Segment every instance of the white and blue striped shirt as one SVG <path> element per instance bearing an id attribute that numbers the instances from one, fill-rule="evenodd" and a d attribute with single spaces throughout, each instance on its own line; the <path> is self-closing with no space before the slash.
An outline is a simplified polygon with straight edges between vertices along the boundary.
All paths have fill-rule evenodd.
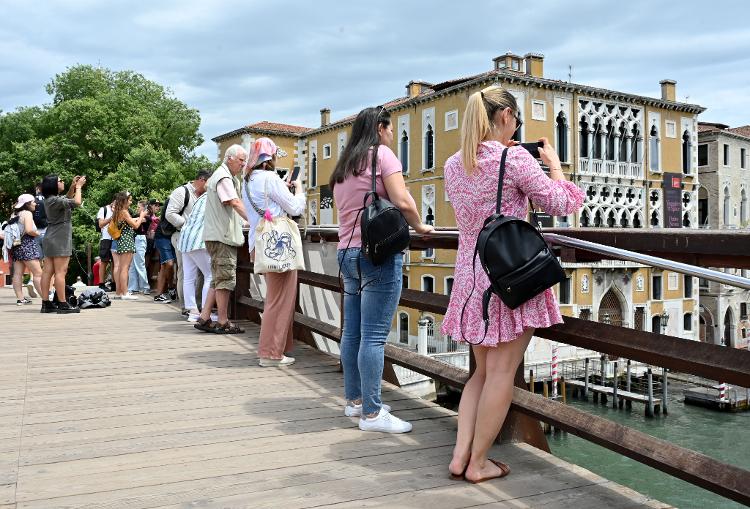
<path id="1" fill-rule="evenodd" d="M 202 194 L 194 203 L 190 214 L 182 227 L 178 248 L 179 252 L 188 252 L 206 248 L 203 238 L 204 220 L 206 200 L 206 194 Z"/>

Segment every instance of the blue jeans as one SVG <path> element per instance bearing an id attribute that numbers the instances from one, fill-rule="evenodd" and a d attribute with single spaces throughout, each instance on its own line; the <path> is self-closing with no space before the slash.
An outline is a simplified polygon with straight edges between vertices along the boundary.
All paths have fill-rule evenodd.
<path id="1" fill-rule="evenodd" d="M 150 289 L 145 264 L 145 257 L 147 244 L 146 235 L 135 235 L 135 252 L 129 270 L 128 280 L 130 285 L 128 289 L 130 292 L 145 291 Z"/>
<path id="2" fill-rule="evenodd" d="M 348 401 L 362 399 L 363 404 L 363 415 L 378 413 L 381 407 L 381 384 L 384 361 L 384 348 L 401 293 L 403 259 L 400 252 L 381 265 L 375 266 L 360 254 L 359 248 L 338 251 L 338 260 L 342 274 L 346 293 L 344 297 L 344 321 L 341 342 L 341 358 L 344 374 L 345 397 Z"/>

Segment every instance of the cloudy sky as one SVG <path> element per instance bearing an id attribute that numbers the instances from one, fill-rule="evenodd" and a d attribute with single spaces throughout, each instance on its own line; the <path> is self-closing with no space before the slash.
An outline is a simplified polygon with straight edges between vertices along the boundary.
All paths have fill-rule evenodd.
<path id="1" fill-rule="evenodd" d="M 415 79 L 436 82 L 490 70 L 492 58 L 510 50 L 516 53 L 537 52 L 545 55 L 545 77 L 567 80 L 570 64 L 574 82 L 650 96 L 660 96 L 659 79 L 676 79 L 678 99 L 708 107 L 701 119 L 736 126 L 750 123 L 750 1 L 587 0 L 518 2 L 476 1 L 390 1 L 370 2 L 318 0 L 314 2 L 273 1 L 193 0 L 108 1 L 100 0 L 0 0 L 0 110 L 49 102 L 44 87 L 51 77 L 78 63 L 134 70 L 172 89 L 177 97 L 200 111 L 205 142 L 199 151 L 214 159 L 216 147 L 209 138 L 250 123 L 267 120 L 313 127 L 319 125 L 319 109 L 330 106 L 334 120 L 372 105 L 404 95 L 405 85 Z"/>

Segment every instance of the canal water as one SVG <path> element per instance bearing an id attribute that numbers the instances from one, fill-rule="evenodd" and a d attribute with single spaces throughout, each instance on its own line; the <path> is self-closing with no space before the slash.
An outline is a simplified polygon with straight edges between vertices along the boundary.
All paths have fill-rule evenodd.
<path id="1" fill-rule="evenodd" d="M 668 415 L 654 418 L 645 418 L 643 405 L 634 403 L 632 410 L 611 409 L 611 398 L 608 406 L 593 403 L 591 398 L 586 402 L 570 398 L 567 403 L 579 409 L 625 425 L 637 430 L 739 467 L 750 470 L 750 412 L 726 413 L 683 404 L 682 394 L 683 384 L 679 383 L 670 383 Z M 740 508 L 744 506 L 707 491 L 601 447 L 573 435 L 561 433 L 547 436 L 552 453 L 567 461 L 579 465 L 604 477 L 661 501 L 682 509 L 719 509 Z"/>

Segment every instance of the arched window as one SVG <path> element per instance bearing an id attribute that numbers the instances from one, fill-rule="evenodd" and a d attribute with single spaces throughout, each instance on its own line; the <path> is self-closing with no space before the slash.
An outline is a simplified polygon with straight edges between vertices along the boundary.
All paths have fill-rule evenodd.
<path id="1" fill-rule="evenodd" d="M 627 153 L 627 130 L 624 122 L 619 129 L 619 149 L 618 160 L 621 162 L 627 162 L 630 154 Z M 632 144 L 631 149 L 632 151 Z"/>
<path id="2" fill-rule="evenodd" d="M 691 169 L 691 151 L 690 134 L 687 129 L 685 130 L 682 137 L 682 170 L 684 174 L 689 174 Z"/>
<path id="3" fill-rule="evenodd" d="M 561 161 L 568 161 L 568 155 L 567 138 L 568 128 L 566 119 L 564 113 L 560 112 L 557 117 L 556 122 L 556 145 L 559 157 Z"/>
<path id="4" fill-rule="evenodd" d="M 593 156 L 594 159 L 602 159 L 603 155 L 602 132 L 601 120 L 597 119 L 594 125 L 594 131 L 593 136 L 594 140 L 593 145 L 594 145 Z"/>
<path id="5" fill-rule="evenodd" d="M 408 344 L 409 340 L 409 315 L 403 312 L 399 314 L 399 341 L 404 344 Z"/>
<path id="6" fill-rule="evenodd" d="M 587 209 L 585 209 L 581 212 L 580 221 L 580 225 L 583 227 L 589 227 L 590 225 L 590 217 L 589 213 Z"/>
<path id="7" fill-rule="evenodd" d="M 640 212 L 638 212 L 634 215 L 633 220 L 633 227 L 636 228 L 641 228 L 642 226 L 642 222 Z"/>
<path id="8" fill-rule="evenodd" d="M 583 116 L 580 120 L 580 138 L 579 142 L 580 152 L 580 157 L 586 158 L 590 157 L 589 150 L 588 136 L 589 134 L 589 125 Z"/>
<path id="9" fill-rule="evenodd" d="M 403 173 L 408 173 L 409 165 L 409 139 L 407 134 L 404 129 L 400 141 L 400 157 L 402 168 Z"/>
<path id="10" fill-rule="evenodd" d="M 636 163 L 640 162 L 640 155 L 639 151 L 640 135 L 638 125 L 634 125 L 631 131 L 631 144 L 630 163 Z"/>
<path id="11" fill-rule="evenodd" d="M 731 205 L 730 198 L 730 193 L 728 188 L 724 188 L 723 211 L 723 226 L 729 226 L 731 217 L 730 209 Z"/>
<path id="12" fill-rule="evenodd" d="M 445 280 L 445 294 L 450 296 L 452 292 L 454 282 L 454 278 L 452 277 L 446 277 Z"/>
<path id="13" fill-rule="evenodd" d="M 607 220 L 606 220 L 608 228 L 612 228 L 615 226 L 616 222 L 615 214 L 613 210 L 610 210 L 607 215 Z"/>
<path id="14" fill-rule="evenodd" d="M 747 227 L 748 215 L 748 211 L 747 194 L 745 189 L 742 189 L 741 194 L 740 211 L 741 227 Z"/>
<path id="15" fill-rule="evenodd" d="M 430 169 L 434 168 L 434 134 L 432 126 L 428 123 L 425 135 L 425 169 Z"/>
<path id="16" fill-rule="evenodd" d="M 606 151 L 605 158 L 608 160 L 614 160 L 615 142 L 615 129 L 613 121 L 610 120 L 607 126 L 606 133 Z"/>
<path id="17" fill-rule="evenodd" d="M 426 276 L 422 276 L 422 291 L 430 293 L 434 293 L 434 277 L 430 275 L 424 275 Z"/>
<path id="18" fill-rule="evenodd" d="M 649 157 L 650 165 L 649 167 L 651 171 L 659 171 L 659 148 L 658 131 L 655 125 L 651 128 L 649 140 Z"/>
<path id="19" fill-rule="evenodd" d="M 310 180 L 310 187 L 317 187 L 317 157 L 313 152 L 311 161 Z"/>
<path id="20" fill-rule="evenodd" d="M 593 220 L 594 227 L 601 227 L 603 223 L 603 220 L 601 210 L 597 210 L 594 216 L 594 222 Z"/>
<path id="21" fill-rule="evenodd" d="M 428 207 L 427 212 L 424 219 L 424 223 L 430 225 L 434 225 L 435 221 L 435 218 L 432 207 Z M 424 258 L 433 258 L 435 255 L 435 248 L 429 248 L 424 251 Z"/>

